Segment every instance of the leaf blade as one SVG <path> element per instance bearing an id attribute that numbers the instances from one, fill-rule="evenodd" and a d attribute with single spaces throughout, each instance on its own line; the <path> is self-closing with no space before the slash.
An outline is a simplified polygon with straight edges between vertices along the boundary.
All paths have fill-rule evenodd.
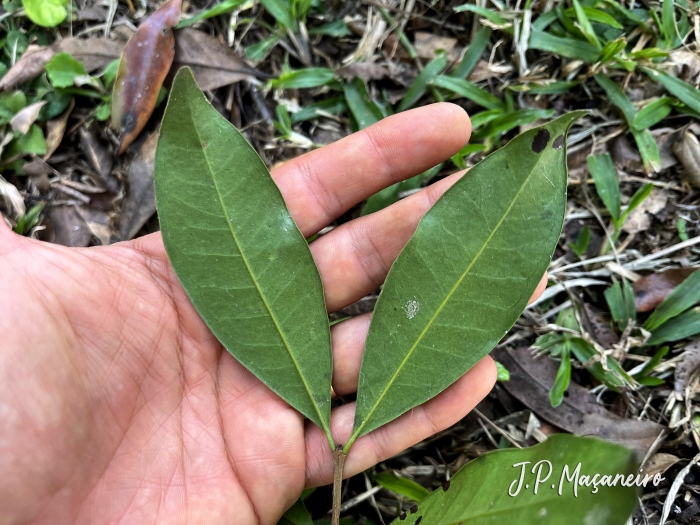
<path id="1" fill-rule="evenodd" d="M 330 337 L 321 282 L 306 241 L 289 215 L 282 197 L 260 157 L 237 130 L 211 106 L 197 86 L 191 71 L 183 67 L 176 77 L 162 126 L 156 157 L 156 198 L 165 247 L 177 275 L 198 311 L 217 338 L 238 360 L 282 398 L 322 428 L 331 442 L 329 427 L 331 370 Z"/>
<path id="2" fill-rule="evenodd" d="M 367 339 L 360 375 L 354 431 L 345 451 L 358 438 L 437 394 L 463 374 L 497 343 L 519 316 L 546 269 L 560 233 L 563 221 L 566 180 L 564 134 L 573 121 L 581 116 L 580 112 L 564 116 L 543 127 L 528 131 L 472 169 L 469 174 L 450 188 L 421 221 L 416 232 L 392 266 L 377 303 Z M 470 310 L 468 315 L 454 305 L 478 301 L 474 293 L 487 297 L 498 294 L 488 306 L 491 316 Z M 499 185 L 497 194 L 491 178 L 495 172 L 509 178 L 508 183 Z M 501 286 L 513 273 L 513 265 L 519 268 L 515 286 Z M 521 250 L 493 259 L 510 244 L 521 246 Z M 468 351 L 454 355 L 444 348 L 462 348 L 467 337 Z M 521 155 L 516 166 L 511 167 L 508 157 L 515 150 Z M 488 199 L 488 208 L 472 200 L 472 195 Z M 439 276 L 431 271 L 430 262 L 441 268 Z M 551 163 L 549 170 L 539 163 L 541 158 Z M 432 371 L 430 383 L 426 383 L 426 369 Z M 448 253 L 451 263 L 449 269 L 443 264 Z M 448 223 L 451 228 L 447 234 L 439 235 Z M 515 221 L 515 213 L 528 219 Z M 523 234 L 532 242 L 522 243 Z M 465 319 L 474 315 L 473 324 Z M 410 385 L 422 385 L 414 390 Z"/>

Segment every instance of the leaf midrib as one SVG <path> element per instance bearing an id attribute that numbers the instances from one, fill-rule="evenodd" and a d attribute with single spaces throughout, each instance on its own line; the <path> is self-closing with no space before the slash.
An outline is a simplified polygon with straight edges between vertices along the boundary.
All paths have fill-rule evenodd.
<path id="1" fill-rule="evenodd" d="M 499 229 L 503 222 L 509 214 L 516 201 L 518 200 L 524 187 L 529 180 L 544 155 L 539 155 L 530 172 L 518 189 L 508 208 L 490 234 L 474 258 L 452 288 L 428 322 L 413 345 L 411 347 L 397 369 L 388 382 L 372 408 L 364 419 L 363 423 L 353 433 L 346 446 L 346 454 L 348 448 L 357 438 L 380 404 L 382 400 L 423 338 L 427 333 L 435 320 L 474 265 L 479 259 L 491 239 Z"/>
<path id="2" fill-rule="evenodd" d="M 229 230 L 251 279 L 269 315 L 272 320 L 279 335 L 295 367 L 310 400 L 317 414 L 323 430 L 326 435 L 330 438 L 331 434 L 321 413 L 318 406 L 313 397 L 310 389 L 305 377 L 302 373 L 298 363 L 283 332 L 264 295 L 255 277 L 233 229 L 216 180 L 213 169 L 208 157 L 206 149 L 201 149 L 204 158 L 215 189 L 218 201 L 220 205 Z M 192 114 L 192 105 L 188 104 L 189 115 L 197 136 L 199 144 L 203 143 L 199 128 Z"/>

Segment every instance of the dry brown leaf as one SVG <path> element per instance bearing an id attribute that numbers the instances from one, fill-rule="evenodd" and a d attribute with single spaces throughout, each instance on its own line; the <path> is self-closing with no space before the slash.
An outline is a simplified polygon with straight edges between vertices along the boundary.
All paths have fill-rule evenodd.
<path id="1" fill-rule="evenodd" d="M 37 119 L 41 108 L 49 102 L 46 101 L 40 101 L 27 106 L 21 110 L 11 119 L 10 124 L 13 131 L 18 132 L 22 134 L 26 134 Z"/>
<path id="2" fill-rule="evenodd" d="M 686 279 L 689 275 L 696 270 L 693 268 L 674 268 L 658 273 L 652 273 L 637 280 L 632 284 L 635 296 L 635 306 L 637 312 L 647 312 L 652 310 L 658 306 L 673 290 L 676 286 Z"/>
<path id="3" fill-rule="evenodd" d="M 224 45 L 217 39 L 203 32 L 190 28 L 185 28 L 176 32 L 175 45 L 175 56 L 172 69 L 171 76 L 175 74 L 179 68 L 186 66 L 190 67 L 199 86 L 204 91 L 211 90 L 247 79 L 254 78 L 261 74 L 249 66 L 230 48 Z"/>
<path id="4" fill-rule="evenodd" d="M 172 28 L 179 22 L 182 0 L 169 0 L 150 16 L 140 27 L 124 48 L 114 86 L 112 100 L 112 126 L 121 132 L 122 136 L 118 154 L 122 154 L 130 144 L 134 141 L 146 124 L 154 109 L 160 89 L 171 68 L 175 52 L 175 41 Z"/>
<path id="5" fill-rule="evenodd" d="M 0 80 L 0 89 L 5 90 L 12 88 L 17 85 L 28 80 L 35 78 L 44 71 L 44 67 L 57 51 L 50 47 L 40 46 L 32 44 L 27 49 L 17 61 Z"/>
<path id="6" fill-rule="evenodd" d="M 353 78 L 358 77 L 366 81 L 373 80 L 379 80 L 385 78 L 389 75 L 388 69 L 384 66 L 380 64 L 367 62 L 356 62 L 340 68 L 336 70 L 336 74 L 340 77 L 350 82 Z"/>
<path id="7" fill-rule="evenodd" d="M 117 193 L 119 189 L 118 181 L 113 177 L 111 173 L 114 162 L 113 156 L 110 150 L 101 143 L 98 138 L 94 128 L 80 127 L 80 142 L 81 148 L 84 154 L 89 161 L 95 173 L 91 178 L 95 184 L 113 193 Z"/>
<path id="8" fill-rule="evenodd" d="M 484 60 L 480 60 L 472 72 L 469 76 L 468 80 L 472 82 L 479 82 L 493 78 L 509 74 L 513 71 L 513 67 L 509 65 L 501 63 L 502 64 L 490 64 Z"/>
<path id="9" fill-rule="evenodd" d="M 663 453 L 655 453 L 643 466 L 644 474 L 654 477 L 655 474 L 662 474 L 672 466 L 677 463 L 680 459 L 673 454 Z"/>
<path id="10" fill-rule="evenodd" d="M 26 213 L 26 209 L 24 200 L 18 189 L 13 185 L 0 176 L 0 210 L 3 214 L 16 221 Z"/>
<path id="11" fill-rule="evenodd" d="M 112 232 L 110 226 L 110 219 L 108 214 L 101 210 L 97 210 L 81 206 L 76 208 L 76 209 L 85 222 L 92 235 L 98 239 L 99 239 L 102 245 L 109 245 L 112 240 Z"/>
<path id="12" fill-rule="evenodd" d="M 46 138 L 47 151 L 43 158 L 44 160 L 48 160 L 58 147 L 63 139 L 69 117 L 75 105 L 75 99 L 72 97 L 70 104 L 62 114 L 56 118 L 49 120 L 46 124 L 47 135 Z"/>
<path id="13" fill-rule="evenodd" d="M 86 222 L 77 210 L 75 206 L 67 205 L 52 205 L 49 209 L 47 215 L 51 228 L 47 228 L 48 241 L 61 245 L 72 247 L 85 247 L 89 245 L 92 234 Z"/>
<path id="14" fill-rule="evenodd" d="M 73 37 L 58 41 L 55 45 L 57 52 L 67 52 L 82 63 L 88 72 L 94 71 L 104 67 L 114 60 L 119 59 L 125 46 L 124 42 L 104 37 L 95 37 L 87 39 Z"/>
<path id="15" fill-rule="evenodd" d="M 697 138 L 690 130 L 686 130 L 681 140 L 673 146 L 673 151 L 684 168 L 687 180 L 695 187 L 700 188 L 700 143 Z"/>
<path id="16" fill-rule="evenodd" d="M 684 349 L 683 358 L 681 362 L 677 364 L 674 373 L 674 388 L 676 392 L 681 393 L 683 392 L 691 375 L 700 365 L 700 339 L 694 339 L 686 345 Z"/>
<path id="17" fill-rule="evenodd" d="M 497 347 L 491 354 L 510 371 L 510 380 L 501 384 L 511 394 L 540 417 L 561 428 L 577 435 L 592 435 L 620 444 L 638 452 L 642 456 L 646 453 L 664 428 L 656 423 L 634 419 L 626 419 L 609 411 L 596 401 L 596 397 L 589 394 L 587 389 L 573 382 L 569 386 L 567 393 L 559 407 L 552 407 L 549 398 L 549 392 L 554 382 L 558 366 L 554 360 L 547 358 L 534 358 L 527 347 L 521 347 L 511 351 Z"/>
<path id="18" fill-rule="evenodd" d="M 449 62 L 455 61 L 460 57 L 461 49 L 456 48 L 458 41 L 454 38 L 444 36 L 440 36 L 433 33 L 419 31 L 415 33 L 413 45 L 419 57 L 426 60 L 431 60 L 435 58 L 439 50 L 445 50 Z"/>
<path id="19" fill-rule="evenodd" d="M 634 234 L 647 229 L 651 226 L 651 219 L 650 215 L 656 214 L 665 209 L 669 198 L 668 192 L 655 188 L 645 200 L 636 208 L 632 211 L 622 228 L 622 230 L 630 234 Z"/>
<path id="20" fill-rule="evenodd" d="M 156 211 L 156 206 L 154 188 L 154 163 L 156 147 L 159 133 L 155 131 L 143 144 L 139 152 L 132 161 L 129 169 L 128 182 L 128 192 L 123 204 L 120 222 L 120 233 L 122 241 L 132 239 Z"/>

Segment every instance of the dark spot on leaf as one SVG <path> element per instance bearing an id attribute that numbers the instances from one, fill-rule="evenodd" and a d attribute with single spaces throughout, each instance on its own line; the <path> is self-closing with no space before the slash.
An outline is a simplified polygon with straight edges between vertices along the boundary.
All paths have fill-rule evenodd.
<path id="1" fill-rule="evenodd" d="M 161 34 L 165 36 L 168 32 L 168 28 L 167 27 L 163 27 L 161 30 Z"/>
<path id="2" fill-rule="evenodd" d="M 558 150 L 562 148 L 564 144 L 564 135 L 562 134 L 555 138 L 554 143 L 553 141 L 552 147 L 556 150 Z"/>
<path id="3" fill-rule="evenodd" d="M 208 143 L 204 142 L 201 145 L 202 149 L 205 149 L 208 145 Z"/>
<path id="4" fill-rule="evenodd" d="M 533 152 L 537 153 L 541 153 L 545 148 L 550 138 L 550 134 L 548 130 L 544 129 L 540 129 L 535 136 L 532 143 L 532 148 Z"/>
<path id="5" fill-rule="evenodd" d="M 442 486 L 443 491 L 447 492 L 446 491 L 450 488 L 450 480 L 447 480 Z"/>
<path id="6" fill-rule="evenodd" d="M 402 512 L 399 518 L 401 519 L 399 520 L 405 520 L 406 518 L 406 512 L 404 512 L 406 511 Z"/>
<path id="7" fill-rule="evenodd" d="M 422 515 L 420 518 L 419 516 L 417 520 L 415 520 L 414 525 L 418 525 L 421 521 L 422 519 Z"/>
<path id="8" fill-rule="evenodd" d="M 130 111 L 125 113 L 122 120 L 122 125 L 123 133 L 128 133 L 132 131 L 135 127 L 137 123 L 138 119 L 134 111 Z"/>
<path id="9" fill-rule="evenodd" d="M 417 512 L 418 511 L 418 507 L 419 506 L 415 505 L 410 508 L 410 512 L 413 514 Z"/>

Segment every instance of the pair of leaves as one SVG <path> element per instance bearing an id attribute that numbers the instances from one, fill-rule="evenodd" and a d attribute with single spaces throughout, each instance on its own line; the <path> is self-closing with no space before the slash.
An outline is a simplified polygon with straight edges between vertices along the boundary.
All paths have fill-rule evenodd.
<path id="1" fill-rule="evenodd" d="M 518 318 L 547 267 L 561 232 L 566 196 L 565 133 L 581 113 L 576 111 L 518 137 L 503 149 L 491 155 L 445 193 L 425 217 L 391 269 L 379 298 L 368 336 L 360 375 L 355 426 L 345 452 L 355 439 L 392 420 L 444 390 L 493 348 Z M 332 447 L 329 426 L 332 365 L 329 327 L 321 282 L 307 244 L 288 213 L 280 193 L 259 156 L 238 131 L 206 101 L 189 70 L 183 69 L 177 76 L 162 126 L 156 157 L 156 195 L 164 243 L 176 273 L 198 311 L 225 347 L 263 382 L 325 431 Z"/>
<path id="2" fill-rule="evenodd" d="M 653 334 L 647 342 L 651 345 L 680 340 L 700 332 L 700 308 L 691 308 L 700 301 L 700 272 L 695 271 L 667 296 L 644 323 L 644 328 Z"/>

